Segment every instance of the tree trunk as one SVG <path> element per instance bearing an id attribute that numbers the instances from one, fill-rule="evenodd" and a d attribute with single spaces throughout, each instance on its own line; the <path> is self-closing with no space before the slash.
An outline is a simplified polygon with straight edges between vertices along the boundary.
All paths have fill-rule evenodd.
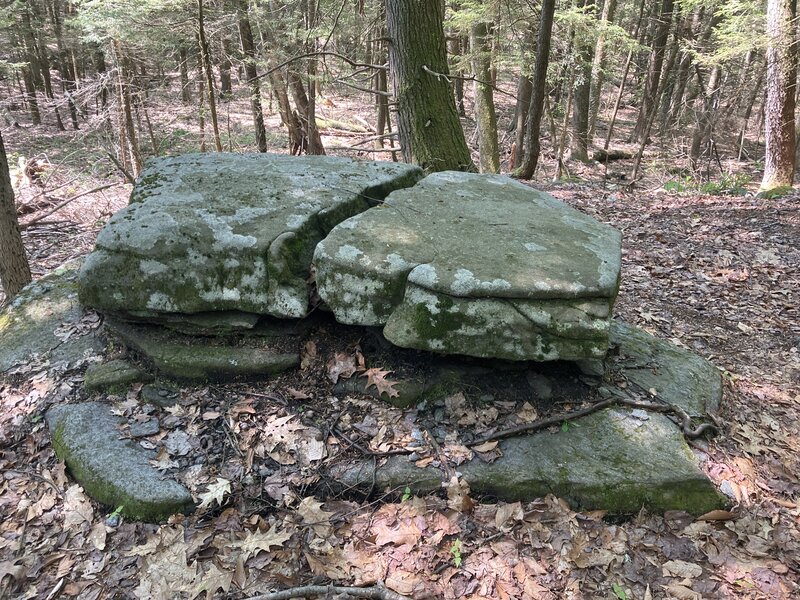
<path id="1" fill-rule="evenodd" d="M 705 88 L 703 106 L 700 113 L 697 117 L 698 124 L 693 133 L 690 149 L 690 164 L 693 171 L 699 171 L 699 161 L 701 156 L 702 150 L 711 134 L 716 114 L 717 103 L 719 95 L 719 85 L 721 73 L 721 69 L 720 65 L 715 65 L 711 73 L 707 86 L 703 86 L 700 80 L 701 89 Z M 699 67 L 696 67 L 698 71 L 698 79 L 700 79 L 700 74 Z"/>
<path id="2" fill-rule="evenodd" d="M 8 162 L 1 131 L 0 134 L 0 282 L 7 299 L 13 298 L 32 279 L 30 270 L 19 228 Z"/>
<path id="3" fill-rule="evenodd" d="M 793 185 L 795 169 L 795 127 L 794 123 L 795 97 L 797 82 L 797 51 L 794 19 L 796 18 L 797 0 L 768 0 L 767 15 L 767 29 L 769 40 L 767 55 L 767 98 L 765 112 L 765 127 L 766 149 L 764 174 L 760 188 L 761 192 L 778 193 Z"/>
<path id="4" fill-rule="evenodd" d="M 570 153 L 570 158 L 584 162 L 589 162 L 588 145 L 590 98 L 593 46 L 584 40 L 576 43 L 577 64 L 576 68 L 577 80 L 574 85 L 574 108 L 572 124 L 572 133 Z M 590 11 L 594 8 L 594 0 L 578 0 L 578 8 L 584 8 Z"/>
<path id="5" fill-rule="evenodd" d="M 524 179 L 531 179 L 536 169 L 540 152 L 539 133 L 544 107 L 547 73 L 549 62 L 550 47 L 554 13 L 555 9 L 555 0 L 542 0 L 540 22 L 537 43 L 536 57 L 533 78 L 533 90 L 532 90 L 525 137 L 525 152 L 523 161 L 519 168 L 513 172 L 513 176 Z"/>
<path id="6" fill-rule="evenodd" d="M 641 142 L 652 112 L 657 110 L 657 101 L 659 97 L 659 89 L 666 46 L 673 15 L 674 0 L 662 0 L 659 16 L 652 44 L 647 77 L 644 94 L 642 100 L 642 104 L 632 138 Z"/>
<path id="7" fill-rule="evenodd" d="M 443 29 L 444 3 L 439 0 L 386 0 L 387 29 L 390 40 L 389 57 L 393 86 L 398 112 L 397 122 L 404 159 L 419 165 L 427 172 L 450 170 L 475 171 L 456 108 L 448 76 L 447 54 Z"/>
<path id="8" fill-rule="evenodd" d="M 237 4 L 238 20 L 238 26 L 242 50 L 244 57 L 244 67 L 247 83 L 249 87 L 251 108 L 257 145 L 259 152 L 267 152 L 267 141 L 261 101 L 261 92 L 255 60 L 255 48 L 248 11 L 248 0 L 238 0 Z"/>
<path id="9" fill-rule="evenodd" d="M 181 99 L 182 103 L 187 104 L 191 102 L 191 94 L 188 64 L 188 54 L 185 46 L 181 46 L 179 49 L 179 65 L 181 88 Z"/>
<path id="10" fill-rule="evenodd" d="M 293 71 L 289 71 L 289 85 L 295 105 L 297 109 L 297 113 L 304 139 L 305 152 L 310 155 L 324 155 L 325 152 L 318 129 L 316 125 L 313 107 L 309 96 L 313 95 L 313 89 L 309 90 L 310 94 L 307 94 L 301 76 Z"/>
<path id="11" fill-rule="evenodd" d="M 215 147 L 218 152 L 222 152 L 222 145 L 219 130 L 214 89 L 214 83 L 209 46 L 205 34 L 203 0 L 197 0 L 198 10 L 198 40 L 201 60 L 205 77 L 205 83 L 207 88 L 209 109 L 214 139 Z"/>
<path id="12" fill-rule="evenodd" d="M 474 85 L 475 109 L 479 147 L 480 161 L 480 173 L 499 173 L 500 169 L 497 124 L 497 119 L 494 104 L 491 82 L 491 45 L 489 44 L 491 25 L 484 22 L 474 23 L 471 29 L 470 39 L 473 59 L 473 72 L 476 78 Z"/>
<path id="13" fill-rule="evenodd" d="M 230 98 L 232 94 L 231 65 L 231 47 L 229 37 L 224 37 L 221 41 L 221 46 L 222 50 L 219 67 L 220 77 L 220 93 L 219 95 L 221 100 Z"/>
<path id="14" fill-rule="evenodd" d="M 453 80 L 453 84 L 457 111 L 460 117 L 466 117 L 466 113 L 464 99 L 464 81 L 460 76 L 464 74 L 458 69 L 454 68 L 453 72 L 457 77 Z M 462 54 L 462 37 L 452 37 L 448 42 L 449 48 L 449 55 L 452 57 L 460 57 Z"/>
<path id="15" fill-rule="evenodd" d="M 114 40 L 112 44 L 117 76 L 117 88 L 120 120 L 118 130 L 121 160 L 134 178 L 138 176 L 142 167 L 142 161 L 134 125 L 131 99 L 128 80 L 129 75 L 125 66 L 125 60 L 121 44 L 118 40 Z"/>
<path id="16" fill-rule="evenodd" d="M 531 77 L 524 73 L 519 76 L 517 91 L 517 98 L 514 123 L 515 140 L 512 147 L 510 166 L 512 170 L 518 168 L 522 162 L 524 151 L 526 125 L 528 118 L 533 85 Z"/>
<path id="17" fill-rule="evenodd" d="M 589 132 L 588 136 L 590 140 L 593 138 L 601 99 L 603 82 L 605 77 L 606 59 L 606 41 L 605 28 L 612 23 L 616 12 L 617 0 L 605 0 L 600 19 L 600 32 L 596 42 L 591 71 L 592 72 L 589 105 Z"/>

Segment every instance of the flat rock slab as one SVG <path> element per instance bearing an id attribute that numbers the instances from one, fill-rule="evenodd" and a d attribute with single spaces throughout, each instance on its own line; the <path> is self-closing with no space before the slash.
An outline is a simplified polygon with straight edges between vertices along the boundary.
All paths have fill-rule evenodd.
<path id="1" fill-rule="evenodd" d="M 74 362 L 102 352 L 105 345 L 96 334 L 96 330 L 83 327 L 81 321 L 84 315 L 78 301 L 78 274 L 81 264 L 81 260 L 73 260 L 63 265 L 46 276 L 28 285 L 7 305 L 0 312 L 0 374 L 37 356 L 55 361 Z"/>
<path id="2" fill-rule="evenodd" d="M 93 365 L 87 368 L 84 379 L 84 388 L 88 391 L 104 391 L 112 393 L 118 393 L 126 391 L 133 383 L 141 382 L 146 383 L 153 380 L 152 376 L 128 361 L 121 359 L 117 359 L 100 364 Z"/>
<path id="3" fill-rule="evenodd" d="M 604 357 L 608 351 L 610 314 L 619 286 L 621 233 L 549 196 L 503 176 L 447 172 L 430 175 L 414 187 L 390 193 L 384 204 L 342 222 L 318 245 L 314 257 L 319 293 L 341 323 L 384 326 L 384 336 L 397 346 L 453 354 L 520 360 L 592 359 Z"/>
<path id="4" fill-rule="evenodd" d="M 190 492 L 173 480 L 165 480 L 148 462 L 152 455 L 129 440 L 120 439 L 119 420 L 110 414 L 108 406 L 101 403 L 87 403 L 55 406 L 46 413 L 46 419 L 51 432 L 53 446 L 58 456 L 65 461 L 71 473 L 89 495 L 99 502 L 113 509 L 122 506 L 122 513 L 130 518 L 150 522 L 163 521 L 173 514 L 190 512 L 195 507 Z"/>
<path id="5" fill-rule="evenodd" d="M 232 379 L 274 375 L 300 365 L 299 350 L 292 352 L 276 350 L 265 346 L 257 338 L 216 338 L 212 344 L 208 338 L 200 338 L 179 334 L 159 326 L 137 325 L 107 318 L 105 326 L 127 346 L 141 353 L 161 372 L 176 379 L 200 381 Z"/>
<path id="6" fill-rule="evenodd" d="M 703 472 L 678 427 L 662 414 L 616 407 L 580 418 L 557 431 L 542 431 L 499 442 L 502 456 L 491 464 L 476 458 L 458 467 L 474 492 L 510 501 L 532 499 L 552 492 L 583 509 L 602 509 L 617 513 L 633 513 L 644 507 L 651 511 L 684 510 L 696 515 L 724 506 L 726 502 Z M 623 323 L 613 322 L 611 343 L 618 349 L 618 355 L 607 360 L 616 380 L 655 390 L 662 400 L 679 406 L 697 420 L 706 420 L 708 413 L 716 412 L 722 395 L 721 376 L 715 367 L 700 357 Z M 404 456 L 394 456 L 376 470 L 371 460 L 337 466 L 330 475 L 347 487 L 357 485 L 402 488 L 407 485 L 415 492 L 426 493 L 439 488 L 448 477 L 442 469 L 432 466 L 418 468 Z M 546 387 L 559 390 L 566 385 L 554 371 L 546 379 Z M 531 377 L 540 389 L 545 379 L 540 372 L 531 371 Z M 614 384 L 607 382 L 602 385 L 610 392 Z"/>
<path id="7" fill-rule="evenodd" d="M 361 212 L 396 189 L 413 185 L 421 178 L 421 170 L 409 165 L 318 156 L 299 158 L 282 155 L 256 154 L 204 153 L 157 159 L 149 163 L 135 184 L 129 206 L 114 215 L 98 237 L 96 250 L 87 258 L 80 275 L 81 302 L 101 310 L 144 317 L 165 313 L 196 313 L 212 311 L 235 311 L 284 317 L 302 317 L 307 313 L 309 268 L 315 245 L 338 223 Z"/>

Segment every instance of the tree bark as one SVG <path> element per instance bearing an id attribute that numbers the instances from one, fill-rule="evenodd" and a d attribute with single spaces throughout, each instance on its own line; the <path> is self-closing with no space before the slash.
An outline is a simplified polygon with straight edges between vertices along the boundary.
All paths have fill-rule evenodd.
<path id="1" fill-rule="evenodd" d="M 794 21 L 797 10 L 797 0 L 768 0 L 767 15 L 767 29 L 769 41 L 767 53 L 767 98 L 765 112 L 765 127 L 766 149 L 764 174 L 760 188 L 760 192 L 775 192 L 792 186 L 795 172 L 795 131 L 794 118 L 797 81 L 797 46 Z"/>
<path id="2" fill-rule="evenodd" d="M 257 145 L 259 152 L 267 152 L 267 141 L 261 101 L 261 92 L 255 60 L 255 48 L 248 11 L 248 0 L 238 0 L 237 4 L 238 20 L 238 26 L 242 50 L 244 57 L 244 68 L 247 82 L 250 92 L 250 100 Z"/>
<path id="3" fill-rule="evenodd" d="M 531 179 L 535 172 L 540 152 L 540 144 L 539 137 L 541 121 L 543 115 L 547 73 L 555 7 L 555 0 L 542 0 L 541 12 L 533 80 L 533 85 L 525 137 L 525 152 L 523 161 L 519 168 L 513 172 L 513 176 L 524 179 Z"/>
<path id="4" fill-rule="evenodd" d="M 650 114 L 657 109 L 657 101 L 659 97 L 659 89 L 666 46 L 673 15 L 674 0 L 662 0 L 661 6 L 651 49 L 648 71 L 642 103 L 632 138 L 641 142 L 646 128 L 651 121 Z"/>
<path id="5" fill-rule="evenodd" d="M 179 49 L 179 67 L 181 87 L 181 99 L 182 103 L 187 104 L 191 102 L 191 94 L 188 64 L 188 55 L 186 47 L 182 45 Z"/>
<path id="6" fill-rule="evenodd" d="M 576 51 L 578 63 L 576 67 L 577 80 L 574 85 L 574 107 L 572 123 L 572 132 L 570 154 L 570 158 L 584 162 L 589 162 L 588 145 L 591 78 L 593 57 L 592 58 L 593 46 L 586 41 L 579 41 L 576 45 Z M 584 8 L 587 12 L 594 9 L 594 0 L 578 0 L 578 8 Z"/>
<path id="7" fill-rule="evenodd" d="M 131 97 L 128 80 L 129 75 L 125 65 L 125 59 L 121 44 L 117 39 L 112 42 L 113 53 L 117 75 L 117 84 L 118 106 L 120 118 L 118 130 L 121 162 L 134 177 L 138 176 L 142 167 L 142 161 L 134 125 Z"/>
<path id="8" fill-rule="evenodd" d="M 475 171 L 456 108 L 448 74 L 446 46 L 443 29 L 444 3 L 439 0 L 386 0 L 387 31 L 390 39 L 389 56 L 393 86 L 398 112 L 397 122 L 404 160 L 420 165 L 426 172 L 449 170 Z"/>
<path id="9" fill-rule="evenodd" d="M 0 133 L 0 283 L 8 300 L 12 298 L 32 279 L 30 270 L 19 228 L 7 157 L 3 142 L 2 133 Z"/>
<path id="10" fill-rule="evenodd" d="M 211 120 L 215 147 L 218 152 L 222 152 L 222 145 L 219 130 L 214 89 L 214 82 L 211 62 L 209 45 L 205 35 L 203 0 L 197 0 L 198 12 L 198 40 L 201 60 L 205 77 L 205 82 L 207 89 L 209 108 L 209 113 Z"/>
<path id="11" fill-rule="evenodd" d="M 693 133 L 690 149 L 690 164 L 693 171 L 699 171 L 699 163 L 703 148 L 711 134 L 715 120 L 715 114 L 717 106 L 719 94 L 719 85 L 721 73 L 721 66 L 716 64 L 712 70 L 707 86 L 703 86 L 701 81 L 699 82 L 704 95 L 703 106 L 697 118 L 698 123 Z M 699 80 L 700 76 L 699 67 L 696 66 Z"/>
<path id="12" fill-rule="evenodd" d="M 592 72 L 589 105 L 589 132 L 588 136 L 590 140 L 593 138 L 602 94 L 602 87 L 605 79 L 606 57 L 606 41 L 605 28 L 613 22 L 616 12 L 617 0 L 605 0 L 600 18 L 600 32 L 596 42 L 591 72 Z"/>
<path id="13" fill-rule="evenodd" d="M 479 163 L 480 173 L 499 173 L 500 169 L 497 124 L 497 119 L 494 104 L 491 82 L 491 46 L 489 42 L 491 27 L 488 23 L 479 22 L 472 25 L 470 38 L 473 60 L 473 72 L 476 78 L 474 85 L 475 108 L 480 158 Z"/>

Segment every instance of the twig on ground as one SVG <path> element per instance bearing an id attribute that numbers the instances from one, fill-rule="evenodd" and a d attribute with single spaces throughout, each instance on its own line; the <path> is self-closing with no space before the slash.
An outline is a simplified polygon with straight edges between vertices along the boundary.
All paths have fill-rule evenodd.
<path id="1" fill-rule="evenodd" d="M 90 194 L 104 190 L 119 185 L 118 183 L 112 183 L 99 186 L 71 197 L 61 202 L 43 213 L 28 221 L 19 225 L 20 230 L 24 230 L 36 223 L 41 221 L 59 210 L 75 200 Z"/>
<path id="2" fill-rule="evenodd" d="M 411 600 L 406 596 L 402 595 L 379 585 L 368 587 L 358 587 L 325 585 L 309 585 L 292 588 L 286 590 L 250 597 L 245 600 L 288 600 L 292 598 L 304 597 L 307 598 L 313 595 L 321 595 L 326 597 L 330 597 L 334 594 L 345 594 L 353 597 L 362 598 L 368 598 L 376 600 Z"/>

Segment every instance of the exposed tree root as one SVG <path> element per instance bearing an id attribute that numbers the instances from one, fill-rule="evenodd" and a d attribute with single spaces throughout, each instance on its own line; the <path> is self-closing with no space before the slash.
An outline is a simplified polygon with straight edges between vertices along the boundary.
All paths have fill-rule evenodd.
<path id="1" fill-rule="evenodd" d="M 382 586 L 360 587 L 313 585 L 292 588 L 278 592 L 254 596 L 245 600 L 288 600 L 292 598 L 308 597 L 315 595 L 323 595 L 330 598 L 333 594 L 346 594 L 353 597 L 360 598 L 368 598 L 376 600 L 411 600 L 406 596 L 401 595 Z"/>

